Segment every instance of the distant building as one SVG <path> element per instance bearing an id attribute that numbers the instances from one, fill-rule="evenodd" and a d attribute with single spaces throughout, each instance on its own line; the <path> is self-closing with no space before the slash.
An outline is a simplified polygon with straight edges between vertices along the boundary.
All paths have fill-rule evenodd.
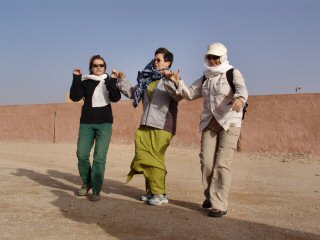
<path id="1" fill-rule="evenodd" d="M 301 93 L 302 86 L 301 88 L 301 86 L 297 86 L 295 89 L 296 94 L 297 93 Z"/>

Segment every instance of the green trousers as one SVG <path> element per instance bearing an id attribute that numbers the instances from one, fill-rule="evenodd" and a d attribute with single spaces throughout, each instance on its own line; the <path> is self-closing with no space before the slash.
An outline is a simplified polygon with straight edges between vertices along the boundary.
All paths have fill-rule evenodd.
<path id="1" fill-rule="evenodd" d="M 104 175 L 106 162 L 106 155 L 108 150 L 111 137 L 112 133 L 112 124 L 108 123 L 92 124 L 85 124 L 81 123 L 80 126 L 77 147 L 78 168 L 80 176 L 84 184 L 88 186 L 92 186 L 93 191 L 99 193 L 101 190 L 104 179 Z M 92 167 L 90 161 L 90 152 L 93 146 L 95 141 L 93 160 Z"/>

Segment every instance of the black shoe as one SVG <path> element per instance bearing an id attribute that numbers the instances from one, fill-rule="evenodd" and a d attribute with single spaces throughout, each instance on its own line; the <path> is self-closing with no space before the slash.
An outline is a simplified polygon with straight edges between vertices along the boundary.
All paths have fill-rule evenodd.
<path id="1" fill-rule="evenodd" d="M 207 199 L 203 201 L 202 208 L 206 208 L 207 209 L 212 207 L 212 202 L 211 204 L 210 200 Z"/>
<path id="2" fill-rule="evenodd" d="M 227 211 L 223 211 L 216 209 L 211 209 L 210 211 L 209 209 L 208 216 L 210 217 L 214 217 L 216 218 L 221 217 L 227 214 Z"/>

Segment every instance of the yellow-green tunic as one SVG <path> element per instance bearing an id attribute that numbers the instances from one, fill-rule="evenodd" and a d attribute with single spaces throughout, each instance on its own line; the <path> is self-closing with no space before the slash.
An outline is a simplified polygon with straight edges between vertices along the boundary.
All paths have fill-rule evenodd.
<path id="1" fill-rule="evenodd" d="M 146 126 L 140 126 L 137 130 L 135 134 L 135 155 L 132 161 L 130 168 L 131 169 L 128 175 L 127 182 L 129 182 L 135 174 L 143 174 L 145 178 L 146 182 L 146 189 L 147 193 L 156 194 L 166 194 L 165 183 L 165 179 L 167 173 L 165 163 L 165 154 L 166 150 L 169 145 L 171 140 L 174 135 L 170 132 L 152 127 Z M 151 98 L 154 91 L 159 81 L 155 81 L 150 83 L 148 87 L 148 97 Z"/>

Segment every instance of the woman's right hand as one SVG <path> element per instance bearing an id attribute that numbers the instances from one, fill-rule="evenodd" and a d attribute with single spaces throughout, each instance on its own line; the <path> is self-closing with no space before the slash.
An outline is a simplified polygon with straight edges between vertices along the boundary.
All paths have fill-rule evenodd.
<path id="1" fill-rule="evenodd" d="M 75 75 L 79 75 L 77 76 L 82 75 L 82 73 L 81 69 L 80 69 L 77 68 L 73 70 L 73 74 Z"/>
<path id="2" fill-rule="evenodd" d="M 112 75 L 111 75 L 113 78 L 122 79 L 126 78 L 126 76 L 124 72 L 122 71 L 118 72 L 116 69 L 112 69 Z"/>
<path id="3" fill-rule="evenodd" d="M 126 76 L 124 72 L 122 71 L 121 70 L 118 74 L 118 78 L 119 78 L 123 79 L 127 77 Z"/>
<path id="4" fill-rule="evenodd" d="M 168 70 L 165 70 L 161 72 L 165 75 L 163 76 L 165 76 L 171 81 L 175 84 L 176 87 L 180 86 L 179 85 L 179 81 L 181 80 L 180 77 L 180 72 L 179 68 L 177 72 L 176 72 Z"/>

